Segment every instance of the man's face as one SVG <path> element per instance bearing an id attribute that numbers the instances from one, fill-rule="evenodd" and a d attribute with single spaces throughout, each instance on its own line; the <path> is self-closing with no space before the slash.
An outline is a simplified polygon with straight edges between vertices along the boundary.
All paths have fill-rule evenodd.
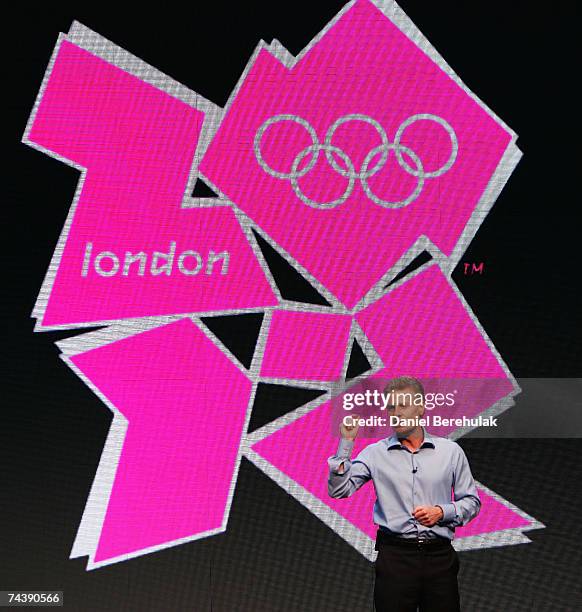
<path id="1" fill-rule="evenodd" d="M 401 389 L 392 391 L 391 396 L 391 400 L 389 408 L 389 416 L 393 415 L 400 418 L 411 419 L 419 418 L 423 416 L 425 411 L 424 402 L 422 402 L 422 396 L 414 389 L 410 387 L 406 387 Z M 399 437 L 405 437 L 414 431 L 418 425 L 410 424 L 412 425 L 397 425 L 392 428 Z"/>

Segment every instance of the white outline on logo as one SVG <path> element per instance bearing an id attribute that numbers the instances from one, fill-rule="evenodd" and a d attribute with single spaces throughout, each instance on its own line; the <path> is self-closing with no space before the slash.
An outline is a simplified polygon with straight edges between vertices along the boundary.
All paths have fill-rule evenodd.
<path id="1" fill-rule="evenodd" d="M 108 327 L 55 342 L 62 352 L 60 356 L 115 415 L 104 447 L 70 557 L 89 556 L 87 571 L 205 537 L 200 534 L 95 563 L 93 557 L 101 531 L 100 513 L 107 505 L 125 434 L 126 423 L 114 405 L 71 364 L 71 356 L 185 317 L 198 321 L 200 316 L 264 311 L 265 316 L 250 370 L 245 373 L 257 383 L 273 308 L 249 308 L 175 315 L 95 321 L 77 324 L 45 325 L 43 319 L 87 171 L 84 167 L 29 140 L 29 134 L 62 41 L 67 40 L 206 113 L 203 128 L 182 204 L 183 208 L 218 206 L 232 207 L 272 288 L 280 300 L 280 306 L 305 312 L 354 313 L 380 298 L 386 291 L 385 286 L 424 250 L 429 252 L 448 279 L 518 163 L 522 154 L 516 145 L 517 135 L 468 88 L 403 11 L 393 0 L 371 0 L 378 9 L 430 58 L 498 124 L 509 132 L 511 140 L 453 251 L 448 257 L 426 236 L 421 236 L 353 308 L 348 309 L 299 262 L 281 247 L 253 220 L 244 213 L 207 177 L 198 171 L 198 164 L 237 95 L 259 53 L 265 49 L 289 69 L 301 60 L 358 0 L 353 0 L 344 6 L 295 58 L 279 41 L 260 42 L 248 62 L 224 109 L 219 107 L 75 20 L 66 35 L 60 34 L 46 71 L 22 139 L 25 144 L 78 170 L 81 175 L 71 206 L 31 315 L 36 320 L 34 332 L 83 328 L 104 325 Z M 316 407 L 312 402 L 243 437 L 236 466 L 243 454 L 346 541 L 371 560 L 374 554 L 369 555 L 372 541 L 353 526 L 337 522 L 341 517 L 318 500 L 312 500 L 308 492 L 259 456 L 251 448 L 253 443 Z M 252 234 L 252 229 L 257 232 L 312 284 L 332 307 L 310 305 L 283 298 Z M 479 484 L 480 487 L 531 523 L 527 527 L 466 538 L 456 542 L 454 546 L 460 550 L 530 542 L 522 531 L 543 528 L 543 524 Z M 464 307 L 514 385 L 514 395 L 520 392 L 520 388 L 466 303 L 462 298 Z M 190 194 L 199 176 L 220 196 L 215 199 L 191 198 Z M 348 346 L 355 337 L 373 364 L 375 351 L 359 326 L 354 322 Z M 493 417 L 515 404 L 509 395 L 482 414 Z M 229 359 L 238 364 L 230 352 L 203 324 L 201 329 Z M 456 440 L 474 428 L 459 428 L 448 436 Z M 297 380 L 303 387 L 321 389 L 322 384 Z M 261 381 L 283 384 L 294 383 L 289 379 L 265 379 Z M 224 526 L 227 524 L 234 486 L 229 497 Z M 249 402 L 249 411 L 254 399 L 255 383 Z M 349 349 L 345 355 L 344 373 L 349 359 Z M 328 399 L 327 394 L 314 401 L 320 403 Z M 402 280 L 407 281 L 425 267 Z M 449 279 L 453 288 L 460 295 L 454 283 Z"/>

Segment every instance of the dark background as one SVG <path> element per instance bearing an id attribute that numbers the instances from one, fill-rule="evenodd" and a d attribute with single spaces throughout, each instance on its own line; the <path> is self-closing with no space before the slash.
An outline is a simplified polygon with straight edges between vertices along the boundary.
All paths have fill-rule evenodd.
<path id="1" fill-rule="evenodd" d="M 3 29 L 3 62 L 7 127 L 3 208 L 3 271 L 8 277 L 2 303 L 3 327 L 2 376 L 0 589 L 63 589 L 66 610 L 371 611 L 373 566 L 247 460 L 243 460 L 226 533 L 88 572 L 85 558 L 68 559 L 111 420 L 111 414 L 59 358 L 55 340 L 87 331 L 33 333 L 30 315 L 75 192 L 78 171 L 27 147 L 20 142 L 57 37 L 76 19 L 221 106 L 225 103 L 260 38 L 277 38 L 296 55 L 344 4 L 309 1 L 283 5 L 273 2 L 163 4 L 124 14 L 100 4 L 64 12 L 50 4 L 42 11 L 27 5 Z M 401 7 L 472 90 L 518 133 L 523 158 L 461 261 L 486 263 L 483 276 L 464 276 L 461 264 L 452 276 L 515 377 L 561 378 L 582 376 L 579 334 L 582 324 L 578 260 L 579 156 L 573 84 L 580 77 L 575 35 L 577 16 L 574 2 L 431 2 L 402 0 Z M 575 610 L 580 561 L 581 439 L 472 439 L 461 439 L 477 479 L 545 524 L 546 529 L 528 533 L 533 543 L 461 553 L 461 585 L 465 610 Z M 265 387 L 257 401 L 255 427 L 306 401 L 300 392 Z M 243 351 L 254 335 L 226 325 L 234 351 Z M 303 291 L 290 272 L 280 269 L 278 281 Z"/>

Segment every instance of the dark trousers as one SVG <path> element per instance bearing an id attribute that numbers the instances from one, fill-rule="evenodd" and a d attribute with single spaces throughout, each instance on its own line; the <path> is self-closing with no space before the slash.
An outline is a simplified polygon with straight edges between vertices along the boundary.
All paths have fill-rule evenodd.
<path id="1" fill-rule="evenodd" d="M 459 559 L 457 553 L 451 544 L 445 541 L 442 546 L 412 543 L 402 544 L 379 539 L 376 544 L 378 555 L 375 565 L 374 603 L 376 612 L 416 612 L 418 607 L 419 612 L 460 612 L 460 605 L 457 577 L 459 569 Z"/>

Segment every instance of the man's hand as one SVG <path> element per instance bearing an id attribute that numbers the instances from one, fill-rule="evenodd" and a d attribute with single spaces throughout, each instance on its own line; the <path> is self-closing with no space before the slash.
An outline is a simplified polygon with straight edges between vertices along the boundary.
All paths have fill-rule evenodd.
<path id="1" fill-rule="evenodd" d="M 425 526 L 430 527 L 434 525 L 443 518 L 444 514 L 442 508 L 439 506 L 418 506 L 413 510 L 413 515 L 421 524 Z"/>
<path id="2" fill-rule="evenodd" d="M 356 437 L 359 429 L 359 425 L 355 424 L 348 426 L 344 424 L 342 419 L 340 426 L 340 431 L 342 438 L 353 441 Z M 352 415 L 352 422 L 356 420 L 360 419 L 360 416 L 356 414 Z"/>

